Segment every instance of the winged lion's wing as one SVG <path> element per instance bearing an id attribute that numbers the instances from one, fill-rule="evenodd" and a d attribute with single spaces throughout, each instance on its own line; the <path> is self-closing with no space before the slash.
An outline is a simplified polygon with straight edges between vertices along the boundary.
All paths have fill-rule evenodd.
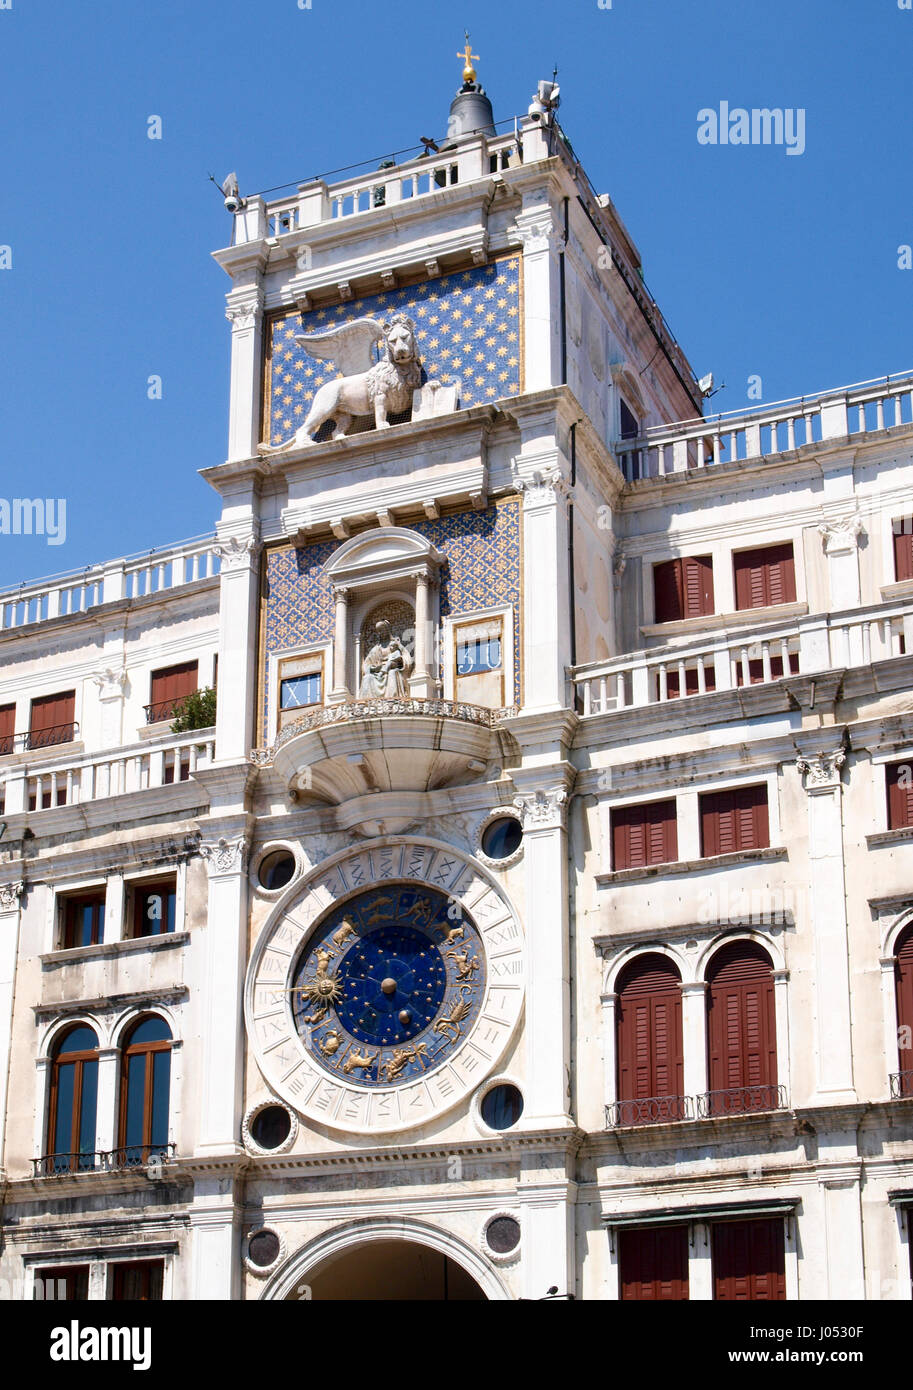
<path id="1" fill-rule="evenodd" d="M 320 333 L 296 335 L 295 341 L 312 357 L 325 361 L 332 361 L 345 377 L 368 371 L 373 364 L 372 348 L 377 340 L 383 337 L 383 326 L 379 321 L 369 318 L 361 318 L 336 328 Z"/>

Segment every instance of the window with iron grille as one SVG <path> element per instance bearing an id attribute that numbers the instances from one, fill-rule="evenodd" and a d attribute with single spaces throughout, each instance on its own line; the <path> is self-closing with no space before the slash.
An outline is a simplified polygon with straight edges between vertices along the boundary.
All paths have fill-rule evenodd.
<path id="1" fill-rule="evenodd" d="M 11 754 L 14 750 L 14 738 L 16 705 L 14 703 L 0 706 L 0 755 Z"/>
<path id="2" fill-rule="evenodd" d="M 28 749 L 37 749 L 72 742 L 75 737 L 75 690 L 36 698 L 31 701 Z"/>
<path id="3" fill-rule="evenodd" d="M 177 706 L 182 699 L 196 691 L 198 687 L 198 662 L 195 660 L 178 664 L 152 672 L 150 683 L 150 702 L 146 709 L 148 723 L 153 723 L 172 720 Z"/>

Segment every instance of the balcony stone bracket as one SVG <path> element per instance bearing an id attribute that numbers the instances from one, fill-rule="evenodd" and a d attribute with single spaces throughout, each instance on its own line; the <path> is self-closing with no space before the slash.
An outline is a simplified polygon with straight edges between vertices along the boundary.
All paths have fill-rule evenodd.
<path id="1" fill-rule="evenodd" d="M 491 709 L 439 699 L 404 699 L 351 701 L 318 709 L 283 729 L 272 749 L 254 749 L 249 756 L 255 767 L 272 768 L 289 789 L 290 798 L 300 803 L 316 803 L 335 807 L 340 828 L 366 834 L 398 833 L 431 812 L 429 793 L 472 784 L 485 776 L 491 763 L 504 763 L 502 722 L 516 711 Z"/>

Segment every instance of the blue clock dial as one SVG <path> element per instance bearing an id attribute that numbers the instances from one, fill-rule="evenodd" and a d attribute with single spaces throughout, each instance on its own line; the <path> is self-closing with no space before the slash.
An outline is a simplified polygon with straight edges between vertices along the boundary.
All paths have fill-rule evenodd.
<path id="1" fill-rule="evenodd" d="M 458 903 L 424 884 L 384 883 L 336 907 L 314 931 L 297 963 L 291 995 L 295 1023 L 311 1056 L 327 1071 L 360 1084 L 379 1086 L 413 1080 L 440 1064 L 461 1044 L 479 1015 L 485 991 L 485 958 L 479 931 Z"/>

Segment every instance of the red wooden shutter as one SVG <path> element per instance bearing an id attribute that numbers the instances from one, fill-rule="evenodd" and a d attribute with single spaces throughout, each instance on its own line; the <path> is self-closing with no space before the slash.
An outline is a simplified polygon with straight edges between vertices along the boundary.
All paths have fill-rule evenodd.
<path id="1" fill-rule="evenodd" d="M 712 1256 L 715 1299 L 727 1301 L 785 1301 L 785 1253 L 784 1224 L 781 1217 L 767 1220 L 752 1220 L 715 1223 L 712 1228 Z"/>
<path id="2" fill-rule="evenodd" d="M 14 752 L 13 741 L 16 705 L 10 704 L 0 707 L 0 755 Z"/>
<path id="3" fill-rule="evenodd" d="M 698 556 L 672 560 L 654 565 L 655 622 L 659 623 L 706 615 L 714 613 L 714 601 L 712 567 L 712 556 Z"/>
<path id="4" fill-rule="evenodd" d="M 676 804 L 674 799 L 616 809 L 612 813 L 613 869 L 618 870 L 674 861 L 678 858 L 677 837 Z"/>
<path id="5" fill-rule="evenodd" d="M 30 720 L 29 747 L 33 749 L 71 741 L 74 735 L 75 691 L 70 691 L 65 693 L 36 698 L 31 701 Z"/>
<path id="6" fill-rule="evenodd" d="M 738 552 L 734 556 L 736 603 L 738 609 L 758 608 L 795 601 L 796 595 L 794 560 L 792 542 L 779 545 Z"/>
<path id="7" fill-rule="evenodd" d="M 684 613 L 684 600 L 681 562 L 677 559 L 654 565 L 655 623 L 680 620 Z"/>
<path id="8" fill-rule="evenodd" d="M 616 1008 L 618 1097 L 620 1102 L 641 1100 L 653 1097 L 679 1097 L 683 1089 L 683 1049 L 680 975 L 673 962 L 658 953 L 649 953 L 637 958 L 622 974 L 618 983 Z M 630 1123 L 651 1118 L 631 1106 L 631 1114 L 622 1113 L 622 1122 Z"/>
<path id="9" fill-rule="evenodd" d="M 625 1229 L 619 1233 L 619 1254 L 621 1299 L 625 1301 L 654 1301 L 687 1300 L 689 1296 L 688 1275 L 688 1231 L 686 1226 Z"/>
<path id="10" fill-rule="evenodd" d="M 772 1108 L 777 1080 L 776 1037 L 773 967 L 768 954 L 757 944 L 742 940 L 724 947 L 715 955 L 708 970 L 707 1021 L 710 1091 L 715 1093 L 756 1088 L 755 1095 L 720 1097 L 711 1103 L 713 1114 Z"/>
<path id="11" fill-rule="evenodd" d="M 708 616 L 714 612 L 714 603 L 712 561 L 712 556 L 684 557 L 683 564 L 684 575 L 685 617 Z"/>
<path id="12" fill-rule="evenodd" d="M 886 766 L 886 777 L 888 824 L 889 829 L 898 829 L 913 825 L 913 761 L 902 761 Z"/>
<path id="13" fill-rule="evenodd" d="M 150 703 L 150 722 L 171 717 L 177 702 L 198 689 L 198 661 L 191 661 L 153 672 L 151 678 Z"/>
<path id="14" fill-rule="evenodd" d="M 910 1031 L 903 1033 L 899 1030 L 913 1030 L 913 928 L 908 928 L 900 938 L 896 951 L 895 970 L 896 1003 L 897 1009 L 899 1070 L 902 1075 L 900 1095 L 913 1096 L 913 1051 Z"/>
<path id="15" fill-rule="evenodd" d="M 893 526 L 894 533 L 893 539 L 895 570 L 895 577 L 897 581 L 907 580 L 913 578 L 913 518 L 908 517 L 895 519 Z"/>
<path id="16" fill-rule="evenodd" d="M 702 856 L 707 857 L 769 847 L 769 823 L 766 785 L 761 785 L 735 789 L 718 793 L 706 793 L 699 798 L 701 822 Z"/>

